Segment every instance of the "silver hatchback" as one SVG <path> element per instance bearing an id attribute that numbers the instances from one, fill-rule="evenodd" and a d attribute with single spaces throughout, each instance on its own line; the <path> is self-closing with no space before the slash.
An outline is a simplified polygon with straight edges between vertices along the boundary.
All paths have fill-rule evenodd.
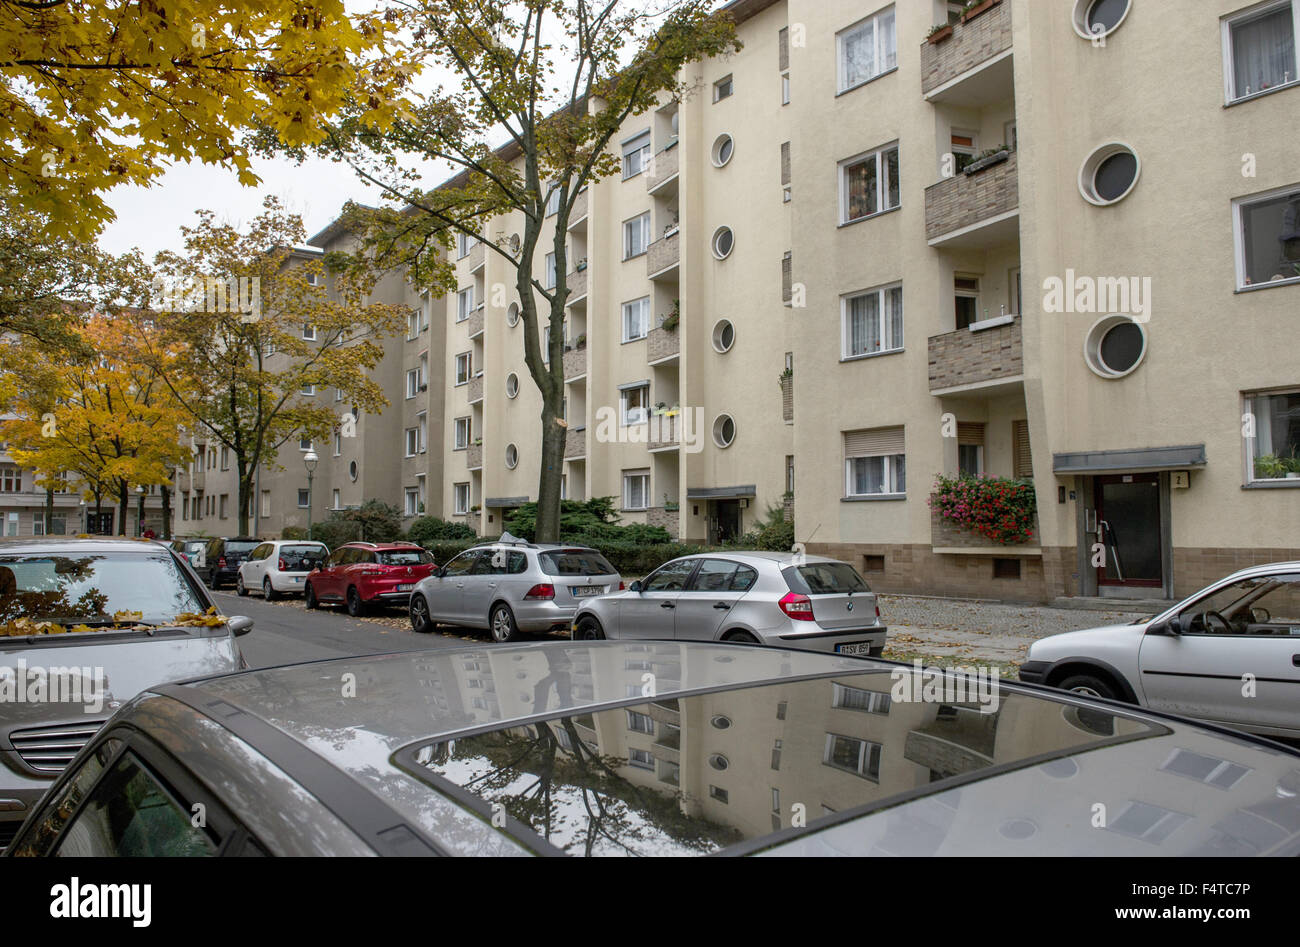
<path id="1" fill-rule="evenodd" d="M 502 642 L 517 640 L 521 633 L 567 630 L 578 606 L 585 600 L 624 588 L 619 572 L 596 550 L 586 547 L 518 542 L 489 543 L 474 547 L 457 556 L 415 585 L 408 605 L 413 629 L 418 632 L 431 631 L 438 623 L 490 630 L 494 640 Z"/>
<path id="2" fill-rule="evenodd" d="M 578 640 L 637 639 L 717 640 L 824 651 L 841 654 L 879 656 L 883 650 L 888 630 L 881 622 L 875 593 L 851 565 L 829 558 L 771 552 L 703 553 L 672 560 L 626 591 L 584 602 L 578 609 L 571 628 Z"/>

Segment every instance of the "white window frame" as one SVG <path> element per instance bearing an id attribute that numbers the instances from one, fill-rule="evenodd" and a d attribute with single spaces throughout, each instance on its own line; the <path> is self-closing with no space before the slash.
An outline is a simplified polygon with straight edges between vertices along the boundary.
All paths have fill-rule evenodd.
<path id="1" fill-rule="evenodd" d="M 620 390 L 620 409 L 619 414 L 620 426 L 630 426 L 648 423 L 650 404 L 650 387 L 647 383 L 628 387 Z M 644 407 L 629 408 L 629 395 L 633 392 L 643 392 Z M 639 416 L 631 415 L 628 411 L 641 412 Z"/>
<path id="2" fill-rule="evenodd" d="M 314 325 L 304 323 L 302 331 L 302 340 L 315 341 L 316 339 L 316 331 Z"/>
<path id="3" fill-rule="evenodd" d="M 837 92 L 842 94 L 862 86 L 881 76 L 897 69 L 897 15 L 892 4 L 864 18 L 836 33 L 836 50 Z M 867 76 L 850 83 L 847 76 L 845 53 L 846 40 L 869 25 L 871 29 L 876 70 Z M 879 21 L 888 14 L 894 18 L 894 64 L 886 65 L 887 59 L 882 48 Z"/>
<path id="4" fill-rule="evenodd" d="M 339 488 L 333 488 L 331 501 L 332 503 L 332 509 L 336 510 L 341 509 L 341 492 Z"/>
<path id="5" fill-rule="evenodd" d="M 1255 477 L 1255 462 L 1260 439 L 1260 415 L 1258 402 L 1263 399 L 1281 396 L 1300 396 L 1300 387 L 1284 388 L 1244 392 L 1242 396 L 1242 411 L 1251 418 L 1254 426 L 1254 436 L 1244 438 L 1243 451 L 1246 484 L 1278 484 L 1300 488 L 1300 480 L 1292 478 L 1288 479 L 1285 474 L 1281 477 Z M 1269 454 L 1277 455 L 1278 447 L 1270 443 Z"/>
<path id="6" fill-rule="evenodd" d="M 466 321 L 474 310 L 475 306 L 474 299 L 474 287 L 470 286 L 457 292 L 457 323 Z"/>
<path id="7" fill-rule="evenodd" d="M 650 297 L 646 296 L 622 304 L 621 313 L 622 342 L 627 343 L 641 340 L 648 336 L 649 328 Z M 639 311 L 638 323 L 639 333 L 634 335 L 629 331 L 630 325 L 629 318 L 633 313 L 633 307 L 637 307 Z"/>
<path id="8" fill-rule="evenodd" d="M 548 185 L 545 209 L 545 217 L 554 216 L 559 213 L 561 193 L 558 182 L 552 182 Z"/>
<path id="9" fill-rule="evenodd" d="M 885 305 L 893 289 L 903 289 L 900 281 L 858 292 L 847 294 L 841 297 L 841 361 L 848 361 L 895 353 L 903 351 L 906 332 L 906 317 L 905 294 L 900 294 L 903 304 L 903 315 L 900 324 L 902 338 L 893 339 L 893 321 Z M 880 321 L 881 348 L 875 352 L 850 353 L 849 303 L 853 300 L 873 294 L 880 296 L 877 311 L 877 317 Z"/>
<path id="10" fill-rule="evenodd" d="M 404 429 L 404 457 L 411 458 L 418 455 L 419 439 L 418 427 Z"/>
<path id="11" fill-rule="evenodd" d="M 902 190 L 900 182 L 898 189 L 899 195 L 899 203 L 893 206 L 886 206 L 890 189 L 886 177 L 888 166 L 887 157 L 891 152 L 898 153 L 898 174 L 901 182 L 901 154 L 898 140 L 839 162 L 840 217 L 840 224 L 850 224 L 865 220 L 898 209 L 901 205 Z M 876 167 L 876 211 L 859 217 L 849 217 L 849 170 L 869 160 L 874 160 Z"/>
<path id="12" fill-rule="evenodd" d="M 623 489 L 622 493 L 623 511 L 641 511 L 649 509 L 650 503 L 650 471 L 645 469 L 623 471 Z M 641 501 L 639 505 L 632 502 L 633 497 L 631 491 L 633 483 L 640 481 Z"/>
<path id="13" fill-rule="evenodd" d="M 315 388 L 314 383 L 304 383 L 300 389 L 300 395 L 307 397 L 315 397 Z"/>
<path id="14" fill-rule="evenodd" d="M 791 84 L 790 73 L 788 71 L 781 73 L 781 106 L 789 105 L 791 100 Z"/>
<path id="15" fill-rule="evenodd" d="M 413 399 L 417 396 L 419 387 L 418 369 L 411 369 L 406 372 L 406 378 L 405 399 L 409 400 Z"/>
<path id="16" fill-rule="evenodd" d="M 845 497 L 906 497 L 906 453 L 887 455 L 855 455 L 844 459 L 844 469 Z M 874 493 L 860 493 L 854 492 L 853 466 L 855 461 L 882 459 L 882 483 L 887 485 L 890 489 Z M 903 475 L 903 490 L 897 489 L 900 469 Z"/>
<path id="17" fill-rule="evenodd" d="M 342 437 L 341 433 L 336 432 L 334 435 L 334 449 L 333 456 L 337 457 L 342 455 Z"/>
<path id="18" fill-rule="evenodd" d="M 622 226 L 623 246 L 623 260 L 625 261 L 645 255 L 651 242 L 651 213 L 647 211 L 642 214 L 624 221 Z M 640 232 L 641 247 L 636 253 L 632 252 L 632 242 L 638 228 Z"/>
<path id="19" fill-rule="evenodd" d="M 479 242 L 477 237 L 462 232 L 458 232 L 457 237 L 457 243 L 458 259 L 462 259 L 467 256 Z"/>
<path id="20" fill-rule="evenodd" d="M 453 511 L 455 515 L 468 515 L 470 503 L 470 483 L 455 483 L 453 486 Z"/>
<path id="21" fill-rule="evenodd" d="M 729 74 L 713 82 L 713 101 L 715 104 L 733 96 L 735 93 L 735 85 L 734 74 Z"/>
<path id="22" fill-rule="evenodd" d="M 469 351 L 455 355 L 455 378 L 454 387 L 459 387 L 468 384 L 472 376 L 472 355 Z"/>
<path id="23" fill-rule="evenodd" d="M 305 453 L 312 450 L 312 443 L 311 439 L 304 437 L 300 437 L 299 446 L 299 451 Z"/>
<path id="24" fill-rule="evenodd" d="M 297 490 L 297 507 L 300 509 L 306 509 L 310 504 L 310 493 L 309 489 L 304 487 Z"/>
<path id="25" fill-rule="evenodd" d="M 646 171 L 652 147 L 650 130 L 646 129 L 624 140 L 621 147 L 622 155 L 622 175 L 624 181 L 638 176 Z"/>
<path id="26" fill-rule="evenodd" d="M 464 450 L 469 447 L 472 436 L 472 417 L 461 417 L 454 420 L 454 450 Z"/>
<path id="27" fill-rule="evenodd" d="M 411 486 L 404 488 L 404 516 L 418 516 L 419 498 L 418 487 Z"/>
<path id="28" fill-rule="evenodd" d="M 1300 0 L 1267 0 L 1225 16 L 1221 18 L 1221 38 L 1225 105 L 1232 105 L 1246 101 L 1300 84 Z M 1291 7 L 1293 35 L 1293 53 L 1295 60 L 1290 79 L 1277 86 L 1238 95 L 1234 87 L 1235 65 L 1233 54 L 1232 30 L 1235 25 L 1272 13 L 1289 5 Z"/>
<path id="29" fill-rule="evenodd" d="M 545 254 L 544 263 L 544 268 L 543 287 L 549 290 L 553 289 L 557 286 L 558 278 L 557 261 L 555 252 L 550 252 Z"/>
<path id="30" fill-rule="evenodd" d="M 1250 206 L 1294 194 L 1300 199 L 1300 182 L 1262 192 L 1237 198 L 1232 201 L 1236 289 L 1240 291 L 1252 291 L 1260 289 L 1294 285 L 1300 282 L 1300 275 L 1281 280 L 1258 283 L 1247 283 L 1246 250 L 1244 236 L 1244 210 Z"/>
<path id="31" fill-rule="evenodd" d="M 420 309 L 411 309 L 408 315 L 408 331 L 407 340 L 414 340 L 420 336 L 422 315 Z"/>

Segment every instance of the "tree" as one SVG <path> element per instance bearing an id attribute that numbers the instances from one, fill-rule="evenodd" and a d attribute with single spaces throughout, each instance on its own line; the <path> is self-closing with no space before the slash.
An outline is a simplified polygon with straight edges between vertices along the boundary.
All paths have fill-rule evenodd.
<path id="1" fill-rule="evenodd" d="M 456 88 L 441 89 L 400 110 L 390 127 L 376 128 L 360 109 L 344 108 L 341 119 L 329 127 L 319 152 L 347 161 L 363 179 L 380 187 L 395 207 L 376 210 L 350 206 L 345 217 L 366 223 L 368 252 L 382 265 L 403 267 L 416 285 L 445 293 L 453 289 L 443 257 L 458 233 L 481 239 L 514 273 L 523 324 L 524 353 L 529 374 L 542 396 L 542 439 L 536 535 L 540 541 L 560 538 L 560 488 L 566 425 L 563 419 L 563 326 L 568 294 L 566 240 L 570 216 L 582 189 L 619 169 L 619 158 L 609 147 L 629 117 L 647 112 L 667 96 L 684 97 L 691 91 L 682 69 L 690 63 L 739 49 L 731 18 L 711 12 L 712 0 L 684 0 L 658 15 L 621 0 L 529 0 L 525 3 L 473 0 L 415 0 L 391 5 L 389 12 L 410 38 L 412 55 L 457 77 Z M 558 206 L 551 241 L 557 284 L 549 289 L 534 273 L 552 198 Z M 523 232 L 518 250 L 487 237 L 488 222 L 510 212 L 523 216 Z M 449 162 L 461 173 L 448 184 L 431 190 L 421 186 L 418 161 Z M 552 47 L 549 37 L 558 30 L 566 41 Z M 544 317 L 550 321 L 543 343 L 540 327 Z M 490 144 L 503 135 L 508 140 L 502 148 Z"/>
<path id="2" fill-rule="evenodd" d="M 399 103 L 396 96 L 413 72 L 392 29 L 392 18 L 379 14 L 348 15 L 343 0 L 258 0 L 257 4 L 205 0 L 0 0 L 0 186 L 13 189 L 23 206 L 49 216 L 51 235 L 66 229 L 77 239 L 90 239 L 114 215 L 100 194 L 121 183 L 148 185 L 174 160 L 197 160 L 234 169 L 246 186 L 258 183 L 246 148 L 239 142 L 240 132 L 259 125 L 290 146 L 320 140 L 321 120 L 349 101 L 359 119 L 383 127 Z"/>
<path id="3" fill-rule="evenodd" d="M 162 332 L 151 338 L 145 357 L 172 393 L 196 435 L 210 436 L 230 450 L 238 477 L 239 534 L 247 536 L 254 475 L 260 465 L 274 467 L 278 449 L 290 439 L 353 435 L 361 413 L 379 410 L 388 403 L 381 386 L 367 376 L 383 357 L 383 340 L 405 328 L 408 311 L 402 307 L 362 302 L 373 286 L 373 273 L 355 265 L 342 272 L 330 271 L 330 290 L 325 289 L 326 260 L 294 261 L 292 248 L 306 240 L 301 218 L 285 211 L 276 198 L 266 198 L 263 211 L 245 231 L 217 222 L 212 211 L 200 211 L 198 226 L 183 228 L 185 255 L 164 251 L 155 258 L 160 284 L 152 301 Z M 327 387 L 340 389 L 346 406 L 342 415 L 335 414 L 333 401 L 302 393 L 307 388 L 322 395 Z"/>

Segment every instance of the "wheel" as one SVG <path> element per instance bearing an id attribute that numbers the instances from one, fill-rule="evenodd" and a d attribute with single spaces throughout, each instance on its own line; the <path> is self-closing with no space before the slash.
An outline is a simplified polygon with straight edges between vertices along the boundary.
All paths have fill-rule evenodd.
<path id="1" fill-rule="evenodd" d="M 355 586 L 350 586 L 347 591 L 346 598 L 346 606 L 348 614 L 353 617 L 358 617 L 362 615 L 364 611 L 364 605 Z"/>
<path id="2" fill-rule="evenodd" d="M 751 645 L 759 645 L 761 642 L 755 637 L 747 632 L 739 631 L 733 631 L 724 636 L 722 640 L 726 642 L 733 643 Z"/>
<path id="3" fill-rule="evenodd" d="M 1055 685 L 1061 689 L 1069 691 L 1090 697 L 1098 697 L 1116 700 L 1123 699 L 1118 689 L 1109 679 L 1095 674 L 1087 673 L 1074 673 L 1064 678 Z"/>
<path id="4" fill-rule="evenodd" d="M 278 597 L 276 593 L 268 576 L 268 577 L 264 577 L 263 586 L 263 594 L 266 601 L 273 601 Z"/>
<path id="5" fill-rule="evenodd" d="M 596 619 L 588 616 L 581 619 L 573 636 L 575 640 L 588 641 L 602 640 L 606 637 L 600 624 Z"/>
<path id="6" fill-rule="evenodd" d="M 306 584 L 304 595 L 304 604 L 307 609 L 315 609 L 319 607 L 319 603 L 314 592 L 312 584 L 310 582 Z"/>
<path id="7" fill-rule="evenodd" d="M 420 633 L 428 633 L 434 629 L 426 599 L 421 595 L 413 595 L 409 607 L 409 613 L 413 631 Z"/>
<path id="8" fill-rule="evenodd" d="M 502 602 L 493 607 L 490 617 L 490 628 L 492 636 L 495 641 L 503 643 L 518 640 L 520 636 L 512 613 L 508 606 Z"/>
<path id="9" fill-rule="evenodd" d="M 236 581 L 236 594 L 242 597 L 249 595 L 248 590 L 245 586 L 242 578 L 242 574 L 238 574 Z"/>

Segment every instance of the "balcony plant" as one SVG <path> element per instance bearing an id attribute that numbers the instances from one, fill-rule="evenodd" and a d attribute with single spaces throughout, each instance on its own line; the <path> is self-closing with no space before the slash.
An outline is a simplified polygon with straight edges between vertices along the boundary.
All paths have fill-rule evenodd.
<path id="1" fill-rule="evenodd" d="M 469 512 L 474 515 L 477 515 L 481 510 L 481 505 L 473 505 L 469 508 Z"/>
<path id="2" fill-rule="evenodd" d="M 483 442 L 481 437 L 475 437 L 472 442 L 473 446 L 481 446 Z"/>
<path id="3" fill-rule="evenodd" d="M 793 371 L 791 367 L 786 367 L 779 376 L 779 386 L 784 387 L 787 382 L 787 380 L 792 379 Z"/>
<path id="4" fill-rule="evenodd" d="M 963 170 L 964 174 L 971 175 L 1008 160 L 1010 156 L 1010 149 L 1004 145 L 997 148 L 987 149 L 975 157 Z"/>
<path id="5" fill-rule="evenodd" d="M 587 268 L 588 262 L 587 258 L 583 258 L 575 264 L 575 272 L 582 272 Z"/>
<path id="6" fill-rule="evenodd" d="M 933 45 L 936 45 L 951 37 L 953 33 L 953 28 L 951 23 L 941 23 L 933 26 L 927 35 L 927 41 Z"/>
<path id="7" fill-rule="evenodd" d="M 667 512 L 676 512 L 680 510 L 680 503 L 675 501 L 670 501 L 667 493 L 663 493 L 664 501 L 664 510 Z"/>
<path id="8" fill-rule="evenodd" d="M 585 333 L 578 336 L 574 344 L 575 349 L 581 350 L 586 347 L 587 339 Z"/>
<path id="9" fill-rule="evenodd" d="M 962 10 L 961 21 L 964 24 L 982 14 L 1000 3 L 1002 0 L 970 0 Z"/>
<path id="10" fill-rule="evenodd" d="M 940 475 L 930 498 L 930 506 L 942 519 L 966 530 L 977 533 L 999 545 L 1025 545 L 1033 538 L 1036 508 L 1035 490 L 1032 481 L 984 476 L 974 477 L 967 475 L 951 478 Z"/>
<path id="11" fill-rule="evenodd" d="M 674 217 L 672 221 L 664 227 L 663 238 L 666 239 L 677 233 L 679 229 L 679 217 Z"/>
<path id="12" fill-rule="evenodd" d="M 680 322 L 680 299 L 674 299 L 672 310 L 666 315 L 661 317 L 660 327 L 669 332 L 675 331 Z"/>

